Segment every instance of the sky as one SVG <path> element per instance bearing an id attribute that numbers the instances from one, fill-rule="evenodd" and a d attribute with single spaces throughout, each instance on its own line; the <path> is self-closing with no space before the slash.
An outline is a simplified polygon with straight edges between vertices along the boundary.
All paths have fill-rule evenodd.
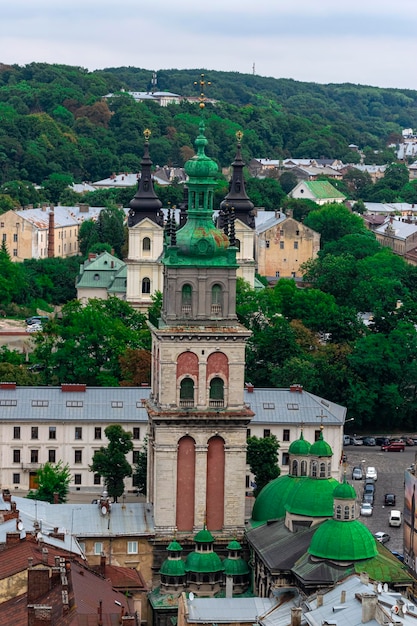
<path id="1" fill-rule="evenodd" d="M 0 22 L 0 63 L 24 65 L 33 62 L 44 62 L 79 66 L 91 70 L 109 67 L 131 66 L 150 70 L 169 69 L 197 69 L 228 71 L 327 84 L 346 82 L 384 87 L 417 89 L 417 0 L 350 0 L 343 2 L 335 0 L 239 0 L 29 0 L 13 0 L 2 3 Z"/>

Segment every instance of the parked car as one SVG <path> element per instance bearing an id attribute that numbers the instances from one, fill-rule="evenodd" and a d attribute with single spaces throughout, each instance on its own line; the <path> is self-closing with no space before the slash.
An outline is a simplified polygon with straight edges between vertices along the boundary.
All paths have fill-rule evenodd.
<path id="1" fill-rule="evenodd" d="M 387 437 L 376 437 L 375 439 L 376 445 L 383 446 L 381 445 L 386 445 L 390 443 L 390 439 Z"/>
<path id="2" fill-rule="evenodd" d="M 414 446 L 415 444 L 413 439 L 409 437 L 408 437 L 404 439 L 406 445 L 409 446 Z"/>
<path id="3" fill-rule="evenodd" d="M 404 555 L 400 553 L 397 551 L 392 551 L 392 553 L 400 562 L 404 563 Z"/>
<path id="4" fill-rule="evenodd" d="M 394 509 L 390 511 L 389 522 L 389 526 L 396 527 L 400 527 L 402 522 L 402 514 L 400 510 L 394 510 Z"/>
<path id="5" fill-rule="evenodd" d="M 374 446 L 376 445 L 376 441 L 375 438 L 371 437 L 365 437 L 363 440 L 363 445 L 368 446 Z"/>
<path id="6" fill-rule="evenodd" d="M 49 320 L 50 319 L 46 316 L 31 316 L 25 320 L 27 325 L 40 324 L 47 323 Z"/>
<path id="7" fill-rule="evenodd" d="M 377 481 L 377 471 L 375 467 L 371 466 L 370 466 L 366 468 L 365 478 L 367 479 L 371 479 L 375 481 Z"/>
<path id="8" fill-rule="evenodd" d="M 385 544 L 386 543 L 390 540 L 390 535 L 384 532 L 380 531 L 379 531 L 375 533 L 374 534 L 375 539 L 381 543 Z"/>
<path id="9" fill-rule="evenodd" d="M 362 480 L 363 478 L 363 472 L 361 468 L 359 467 L 354 467 L 352 471 L 352 479 L 355 480 Z"/>
<path id="10" fill-rule="evenodd" d="M 26 332 L 32 333 L 35 332 L 41 332 L 43 329 L 42 324 L 35 323 L 37 324 L 32 324 L 27 326 L 26 328 Z"/>
<path id="11" fill-rule="evenodd" d="M 391 493 L 386 493 L 384 497 L 384 504 L 387 506 L 395 506 L 396 502 L 396 498 L 395 494 Z"/>
<path id="12" fill-rule="evenodd" d="M 404 452 L 405 448 L 405 446 L 404 442 L 400 441 L 393 441 L 386 445 L 381 446 L 381 451 L 399 451 Z"/>
<path id="13" fill-rule="evenodd" d="M 356 446 L 362 446 L 364 443 L 362 439 L 357 437 L 353 437 L 352 440 L 352 444 Z"/>
<path id="14" fill-rule="evenodd" d="M 371 516 L 373 512 L 373 507 L 371 503 L 366 502 L 362 502 L 360 509 L 360 515 L 363 516 Z"/>
<path id="15" fill-rule="evenodd" d="M 351 444 L 351 437 L 348 435 L 344 435 L 343 438 L 343 445 L 346 446 Z"/>
<path id="16" fill-rule="evenodd" d="M 373 506 L 374 502 L 374 493 L 372 492 L 367 492 L 363 494 L 363 496 L 362 501 L 370 504 Z"/>
<path id="17" fill-rule="evenodd" d="M 369 479 L 365 482 L 364 489 L 364 493 L 370 493 L 374 494 L 375 492 L 375 483 Z"/>

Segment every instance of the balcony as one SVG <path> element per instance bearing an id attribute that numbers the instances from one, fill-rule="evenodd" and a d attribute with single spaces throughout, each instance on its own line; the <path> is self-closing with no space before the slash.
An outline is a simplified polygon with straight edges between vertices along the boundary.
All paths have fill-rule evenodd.
<path id="1" fill-rule="evenodd" d="M 209 407 L 218 409 L 223 408 L 224 408 L 224 399 L 210 399 L 209 402 Z"/>
<path id="2" fill-rule="evenodd" d="M 192 399 L 182 399 L 179 404 L 181 408 L 193 408 L 194 406 L 194 400 Z"/>

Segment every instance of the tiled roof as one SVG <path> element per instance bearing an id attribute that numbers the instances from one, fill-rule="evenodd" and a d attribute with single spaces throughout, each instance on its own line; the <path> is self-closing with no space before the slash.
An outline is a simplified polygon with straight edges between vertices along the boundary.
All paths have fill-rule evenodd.
<path id="1" fill-rule="evenodd" d="M 308 187 L 308 188 L 316 198 L 321 199 L 341 198 L 345 198 L 344 194 L 340 192 L 332 185 L 327 181 L 304 181 L 304 185 Z"/>
<path id="2" fill-rule="evenodd" d="M 0 580 L 3 580 L 19 572 L 25 571 L 28 566 L 28 559 L 32 557 L 34 566 L 42 564 L 46 564 L 51 567 L 54 565 L 55 556 L 68 556 L 68 551 L 56 549 L 51 546 L 47 545 L 47 552 L 42 552 L 42 549 L 46 547 L 41 542 L 37 542 L 34 537 L 28 534 L 26 539 L 22 540 L 17 544 L 11 546 L 1 553 L 0 564 Z"/>

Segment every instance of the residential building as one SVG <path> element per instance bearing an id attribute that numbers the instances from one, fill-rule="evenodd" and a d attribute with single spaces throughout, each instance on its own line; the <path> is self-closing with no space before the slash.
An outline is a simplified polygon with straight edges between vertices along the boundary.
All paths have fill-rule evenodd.
<path id="1" fill-rule="evenodd" d="M 391 248 L 393 252 L 403 257 L 417 246 L 417 224 L 404 223 L 398 219 L 394 219 L 393 217 L 390 217 L 385 220 L 384 224 L 374 230 L 377 239 L 381 244 L 382 246 Z"/>
<path id="2" fill-rule="evenodd" d="M 112 93 L 106 94 L 103 98 L 107 99 L 117 97 L 122 93 L 125 93 L 129 95 L 137 102 L 151 101 L 156 102 L 161 106 L 165 107 L 171 104 L 179 104 L 183 98 L 180 95 L 165 91 L 138 92 L 138 91 L 126 91 L 123 89 L 118 93 Z"/>
<path id="3" fill-rule="evenodd" d="M 320 205 L 323 205 L 329 203 L 343 203 L 346 197 L 327 181 L 319 181 L 301 181 L 290 191 L 288 195 L 293 198 L 300 199 L 309 199 Z"/>
<path id="4" fill-rule="evenodd" d="M 104 252 L 98 255 L 94 253 L 90 253 L 87 260 L 80 265 L 80 272 L 76 282 L 77 294 L 77 299 L 84 304 L 91 298 L 95 298 L 107 300 L 109 296 L 115 296 L 125 300 L 126 296 L 127 271 L 125 262 L 112 255 L 107 252 Z"/>
<path id="5" fill-rule="evenodd" d="M 303 276 L 300 270 L 301 265 L 310 259 L 316 259 L 320 246 L 320 234 L 280 212 L 274 212 L 271 217 L 256 228 L 255 253 L 258 274 L 271 280 L 279 278 L 290 278 L 299 279 Z"/>

